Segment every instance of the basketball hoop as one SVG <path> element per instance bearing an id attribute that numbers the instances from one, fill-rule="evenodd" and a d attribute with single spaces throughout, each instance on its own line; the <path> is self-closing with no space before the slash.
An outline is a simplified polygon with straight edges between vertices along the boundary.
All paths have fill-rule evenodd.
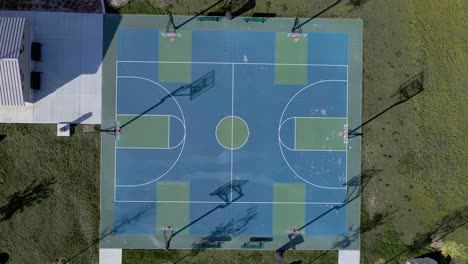
<path id="1" fill-rule="evenodd" d="M 174 42 L 176 37 L 181 37 L 181 34 L 179 33 L 175 33 L 165 32 L 167 33 L 161 32 L 161 36 L 167 38 L 168 38 L 169 42 Z"/>
<path id="2" fill-rule="evenodd" d="M 288 37 L 292 38 L 294 43 L 298 43 L 299 42 L 301 38 L 305 38 L 307 37 L 307 33 L 288 33 L 287 37 Z"/>
<path id="3" fill-rule="evenodd" d="M 293 39 L 293 40 L 295 43 L 299 42 L 299 34 L 294 34 Z"/>
<path id="4" fill-rule="evenodd" d="M 298 229 L 296 227 L 292 227 L 290 231 L 289 230 L 289 235 L 293 235 L 294 236 L 298 235 Z"/>

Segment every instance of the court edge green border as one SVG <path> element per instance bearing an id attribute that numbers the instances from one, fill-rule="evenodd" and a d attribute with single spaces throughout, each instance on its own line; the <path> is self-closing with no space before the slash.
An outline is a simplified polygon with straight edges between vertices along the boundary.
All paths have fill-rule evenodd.
<path id="1" fill-rule="evenodd" d="M 103 15 L 103 28 L 102 101 L 102 128 L 114 127 L 115 107 L 115 101 L 117 37 L 116 33 L 118 28 L 164 29 L 167 23 L 167 16 L 109 15 Z M 114 190 L 114 136 L 103 132 L 101 146 L 101 202 L 100 237 L 107 236 L 100 241 L 100 248 L 131 248 L 160 248 L 164 248 L 164 242 L 154 238 L 159 236 L 138 236 L 122 235 L 116 236 L 112 234 L 114 227 L 114 210 L 113 206 Z M 351 129 L 361 124 L 362 82 L 362 34 L 363 24 L 361 19 L 315 19 L 302 27 L 304 32 L 341 32 L 348 33 L 348 124 Z M 348 186 L 348 194 L 354 194 L 348 200 L 346 211 L 347 221 L 345 230 L 351 230 L 344 239 L 340 237 L 314 237 L 314 241 L 308 241 L 303 245 L 299 245 L 297 249 L 353 249 L 358 250 L 360 246 L 359 232 L 360 220 L 360 186 Z M 247 24 L 240 17 L 226 23 L 214 23 L 193 21 L 185 26 L 185 30 L 228 30 L 289 32 L 293 23 L 294 18 L 280 18 L 270 19 L 262 24 L 251 23 Z M 354 181 L 360 184 L 361 162 L 361 137 L 356 137 L 348 142 L 348 155 L 347 178 L 348 182 Z M 287 243 L 287 237 L 276 239 L 263 249 L 273 249 Z M 239 245 L 248 240 L 249 236 L 238 236 L 227 244 Z M 202 238 L 200 237 L 190 236 L 190 243 L 181 243 L 175 247 L 192 249 L 192 241 Z M 189 19 L 191 16 L 175 16 L 176 24 Z M 336 247 L 343 239 L 348 242 L 345 247 Z M 318 245 L 315 241 L 319 241 Z"/>

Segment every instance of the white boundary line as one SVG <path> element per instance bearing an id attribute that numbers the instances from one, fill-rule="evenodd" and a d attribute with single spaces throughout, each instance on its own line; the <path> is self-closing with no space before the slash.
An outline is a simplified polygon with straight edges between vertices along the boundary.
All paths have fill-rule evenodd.
<path id="1" fill-rule="evenodd" d="M 118 111 L 117 113 L 118 99 L 118 95 L 117 97 L 118 91 L 118 65 L 117 61 L 115 65 L 116 73 L 115 80 L 116 84 L 115 101 L 115 107 L 114 112 L 115 110 L 114 117 L 114 123 L 115 125 L 117 121 Z M 114 194 L 114 203 L 116 200 L 116 184 L 117 186 L 116 176 L 117 172 L 116 168 L 117 158 L 116 160 L 117 144 L 117 140 L 113 139 L 115 140 L 114 145 L 114 182 L 113 186 Z"/>
<path id="2" fill-rule="evenodd" d="M 344 144 L 348 144 L 348 132 L 347 134 L 348 128 L 348 124 L 345 124 L 344 127 L 344 133 L 345 133 L 343 137 L 343 142 Z M 347 146 L 346 147 L 347 149 Z"/>
<path id="3" fill-rule="evenodd" d="M 349 135 L 347 130 L 349 123 L 349 89 L 348 82 L 349 84 L 348 66 L 346 69 L 346 105 L 346 131 L 346 139 Z M 348 152 L 349 140 L 347 140 L 346 143 L 345 148 L 346 146 L 346 155 L 345 159 L 346 165 L 345 176 L 346 194 L 345 196 L 347 200 L 348 198 L 348 184 L 347 186 L 348 180 Z"/>
<path id="4" fill-rule="evenodd" d="M 158 64 L 156 63 L 164 64 L 162 63 L 169 64 L 211 64 L 232 65 L 256 65 L 277 66 L 275 65 L 282 66 L 311 66 L 332 67 L 348 67 L 348 65 L 330 64 L 299 64 L 277 63 L 264 63 L 246 62 L 248 63 L 242 62 L 196 62 L 192 61 L 188 62 L 182 61 L 136 61 L 120 60 L 122 61 L 117 61 L 117 63 L 151 63 Z"/>
<path id="5" fill-rule="evenodd" d="M 226 204 L 226 202 L 216 201 L 153 201 L 146 200 L 140 201 L 139 201 L 118 200 L 114 202 L 128 203 L 168 203 L 189 204 Z M 279 204 L 292 204 L 303 205 L 307 204 L 324 205 L 342 205 L 346 203 L 330 202 L 325 203 L 323 202 L 257 202 L 237 201 L 235 202 L 231 202 L 231 204 L 274 204 L 272 205 Z"/>

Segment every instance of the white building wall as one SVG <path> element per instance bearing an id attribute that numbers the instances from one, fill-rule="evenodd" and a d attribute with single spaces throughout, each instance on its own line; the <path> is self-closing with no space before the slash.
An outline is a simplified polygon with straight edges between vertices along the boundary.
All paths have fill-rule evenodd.
<path id="1" fill-rule="evenodd" d="M 31 37 L 30 33 L 31 29 L 29 24 L 27 20 L 25 23 L 22 41 L 21 46 L 21 51 L 18 58 L 19 62 L 21 81 L 24 101 L 28 103 L 32 103 L 32 92 L 30 88 L 31 56 Z"/>

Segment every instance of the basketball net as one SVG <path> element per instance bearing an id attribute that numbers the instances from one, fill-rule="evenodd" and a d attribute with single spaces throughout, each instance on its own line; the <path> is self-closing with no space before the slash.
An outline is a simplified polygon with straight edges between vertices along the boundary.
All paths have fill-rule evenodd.
<path id="1" fill-rule="evenodd" d="M 293 41 L 296 43 L 298 43 L 300 39 L 300 35 L 295 33 L 293 36 Z"/>

